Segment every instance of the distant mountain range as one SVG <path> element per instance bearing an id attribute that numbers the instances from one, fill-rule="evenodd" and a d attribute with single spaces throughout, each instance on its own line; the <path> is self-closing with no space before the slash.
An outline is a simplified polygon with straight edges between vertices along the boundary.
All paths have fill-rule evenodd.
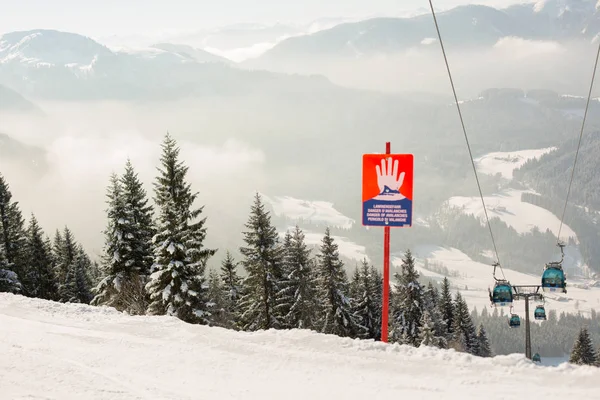
<path id="1" fill-rule="evenodd" d="M 503 37 L 511 36 L 534 40 L 552 40 L 557 41 L 580 40 L 590 41 L 600 33 L 600 12 L 596 6 L 597 0 L 546 0 L 535 3 L 515 5 L 504 9 L 496 9 L 488 6 L 472 5 L 461 6 L 436 14 L 445 43 L 449 46 L 471 47 L 490 46 Z M 243 63 L 249 66 L 256 66 L 268 61 L 291 60 L 298 58 L 318 57 L 323 58 L 344 57 L 353 58 L 400 52 L 412 48 L 425 48 L 436 41 L 437 36 L 431 14 L 425 14 L 410 18 L 376 18 L 353 23 L 345 23 L 313 34 L 289 38 L 283 41 L 256 59 Z"/>
<path id="2" fill-rule="evenodd" d="M 321 87 L 328 82 L 323 78 L 292 76 L 263 72 L 251 72 L 231 67 L 229 61 L 201 50 L 187 46 L 168 44 L 157 44 L 143 51 L 134 52 L 114 51 L 89 38 L 76 34 L 51 30 L 35 30 L 5 34 L 0 37 L 0 83 L 26 96 L 38 98 L 70 100 L 111 99 L 125 99 L 166 100 L 188 96 L 217 95 L 231 93 L 246 93 L 258 90 L 264 91 L 276 86 L 283 87 L 296 86 L 306 89 L 316 85 Z"/>

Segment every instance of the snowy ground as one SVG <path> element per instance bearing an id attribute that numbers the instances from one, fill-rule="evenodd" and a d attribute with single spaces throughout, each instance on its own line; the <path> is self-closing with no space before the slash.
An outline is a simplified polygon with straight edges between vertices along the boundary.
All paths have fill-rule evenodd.
<path id="1" fill-rule="evenodd" d="M 437 265 L 442 265 L 448 269 L 450 273 L 448 277 L 454 290 L 460 289 L 461 294 L 472 308 L 476 307 L 480 311 L 485 307 L 490 307 L 488 288 L 493 288 L 494 281 L 492 275 L 493 269 L 491 265 L 481 263 L 471 260 L 465 253 L 453 248 L 444 248 L 436 246 L 419 246 L 413 250 L 413 255 L 417 260 L 417 268 L 422 276 L 442 281 L 445 276 L 434 271 Z M 600 310 L 600 288 L 594 287 L 587 289 L 582 288 L 586 282 L 576 279 L 568 278 L 568 294 L 562 294 L 546 293 L 546 310 L 555 310 L 559 313 L 564 312 L 576 313 L 580 312 L 588 317 L 591 309 Z M 541 281 L 541 269 L 538 276 L 530 275 L 507 269 L 503 269 L 505 276 L 511 283 L 521 285 L 539 285 Z M 514 312 L 523 315 L 524 311 L 524 301 L 514 302 Z M 401 264 L 401 255 L 394 255 L 391 261 L 393 266 L 399 269 Z M 428 270 L 423 267 L 425 258 L 430 265 Z M 497 277 L 501 278 L 502 274 L 498 270 Z M 507 307 L 505 313 L 510 312 Z M 451 276 L 455 273 L 460 276 Z"/>
<path id="2" fill-rule="evenodd" d="M 526 202 L 521 202 L 521 194 L 527 191 L 510 189 L 506 190 L 499 194 L 494 194 L 488 196 L 484 195 L 484 199 L 488 213 L 489 218 L 497 217 L 520 233 L 530 232 L 536 226 L 544 233 L 548 228 L 556 237 L 560 224 L 560 219 L 548 210 Z M 472 214 L 482 219 L 482 223 L 486 222 L 480 197 L 470 197 L 456 196 L 449 199 L 449 205 L 460 208 L 467 214 Z M 567 237 L 576 237 L 576 235 L 570 227 L 564 224 L 561 233 L 561 238 L 566 241 Z"/>
<path id="3" fill-rule="evenodd" d="M 264 199 L 272 206 L 276 216 L 284 216 L 294 221 L 301 220 L 312 223 L 321 223 L 325 225 L 342 229 L 350 229 L 356 221 L 344 215 L 335 209 L 333 203 L 322 201 L 311 201 L 298 199 L 287 196 L 277 196 L 273 198 L 263 195 Z"/>
<path id="4" fill-rule="evenodd" d="M 549 147 L 551 148 L 525 150 L 510 152 L 492 152 L 476 159 L 475 161 L 478 171 L 484 174 L 495 175 L 499 173 L 506 179 L 512 179 L 514 170 L 521 167 L 525 162 L 531 159 L 536 159 L 547 153 L 548 153 L 557 149 L 556 147 Z"/>
<path id="5" fill-rule="evenodd" d="M 115 400 L 152 399 L 184 400 L 211 399 L 354 399 L 403 397 L 422 400 L 434 399 L 489 400 L 530 396 L 534 398 L 596 400 L 600 389 L 600 368 L 578 367 L 564 363 L 557 367 L 536 366 L 520 355 L 500 356 L 490 359 L 482 359 L 465 354 L 430 348 L 418 349 L 402 346 L 346 339 L 299 330 L 244 333 L 187 324 L 169 317 L 129 317 L 110 309 L 71 304 L 61 304 L 0 293 L 0 398 L 5 399 Z"/>

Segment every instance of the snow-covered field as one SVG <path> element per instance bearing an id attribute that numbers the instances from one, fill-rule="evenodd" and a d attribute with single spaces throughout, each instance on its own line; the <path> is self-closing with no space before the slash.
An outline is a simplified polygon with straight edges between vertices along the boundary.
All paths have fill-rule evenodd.
<path id="1" fill-rule="evenodd" d="M 600 389 L 600 368 L 574 366 L 564 363 L 556 367 L 536 366 L 519 354 L 483 359 L 450 350 L 411 347 L 347 339 L 300 330 L 243 333 L 187 324 L 170 317 L 130 317 L 110 309 L 72 304 L 62 304 L 0 293 L 0 395 L 2 399 L 120 400 L 147 399 L 189 400 L 206 399 L 354 399 L 403 397 L 422 400 L 434 399 L 489 400 L 529 396 L 533 398 L 596 400 Z"/>
<path id="2" fill-rule="evenodd" d="M 514 170 L 521 167 L 525 162 L 531 159 L 537 159 L 541 156 L 557 149 L 556 147 L 548 147 L 550 148 L 538 149 L 534 149 L 510 152 L 492 152 L 478 158 L 475 161 L 478 171 L 484 174 L 495 175 L 499 172 L 505 179 L 512 179 Z"/>
<path id="3" fill-rule="evenodd" d="M 521 201 L 521 194 L 527 191 L 510 189 L 499 194 L 483 195 L 489 218 L 497 217 L 520 233 L 530 232 L 536 226 L 544 233 L 548 228 L 556 237 L 560 224 L 560 219 L 549 211 L 535 205 Z M 472 197 L 454 196 L 449 199 L 449 205 L 455 207 L 462 209 L 465 214 L 472 214 L 482 219 L 482 223 L 486 223 L 483 208 L 480 197 Z M 564 241 L 569 237 L 576 237 L 575 233 L 568 225 L 563 225 L 561 233 L 561 237 Z"/>
<path id="4" fill-rule="evenodd" d="M 488 288 L 493 288 L 493 266 L 474 261 L 462 252 L 454 248 L 444 248 L 436 246 L 419 246 L 413 250 L 413 255 L 417 260 L 417 268 L 422 276 L 442 282 L 444 275 L 434 271 L 441 266 L 446 267 L 450 274 L 449 279 L 454 291 L 459 290 L 471 308 L 477 307 L 480 312 L 484 307 L 490 307 Z M 545 293 L 547 310 L 556 310 L 559 315 L 561 312 L 580 313 L 589 316 L 591 309 L 600 310 L 600 288 L 594 287 L 584 290 L 585 281 L 567 278 L 567 294 Z M 504 269 L 505 276 L 511 283 L 521 285 L 540 285 L 542 269 L 540 267 L 540 275 L 535 276 L 521 273 L 513 270 Z M 514 312 L 524 314 L 524 301 L 514 302 Z M 401 264 L 401 255 L 394 255 L 391 261 L 393 266 L 399 269 Z M 429 269 L 424 268 L 424 260 L 428 259 Z M 502 273 L 498 269 L 496 277 L 502 278 Z M 510 311 L 506 309 L 505 314 Z"/>
<path id="5" fill-rule="evenodd" d="M 335 209 L 333 203 L 322 201 L 311 201 L 298 199 L 287 196 L 278 196 L 271 198 L 265 195 L 261 196 L 271 205 L 276 216 L 284 216 L 294 221 L 300 220 L 316 224 L 322 224 L 326 226 L 335 227 L 342 229 L 350 229 L 356 221 L 344 215 Z"/>

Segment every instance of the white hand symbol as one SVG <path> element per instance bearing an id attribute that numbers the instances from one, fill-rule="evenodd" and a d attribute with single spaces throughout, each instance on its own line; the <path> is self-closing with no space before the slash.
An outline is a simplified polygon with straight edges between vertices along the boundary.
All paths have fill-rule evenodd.
<path id="1" fill-rule="evenodd" d="M 396 177 L 398 174 L 398 169 L 399 161 L 395 160 L 393 161 L 392 157 L 387 157 L 387 169 L 386 166 L 386 160 L 384 159 L 381 160 L 381 168 L 378 164 L 376 167 L 378 185 L 380 190 L 380 194 L 384 193 L 386 187 L 390 190 L 395 191 L 399 191 L 400 187 L 402 186 L 405 175 L 405 172 L 400 173 L 397 179 Z M 392 161 L 393 163 L 393 169 L 392 166 Z"/>

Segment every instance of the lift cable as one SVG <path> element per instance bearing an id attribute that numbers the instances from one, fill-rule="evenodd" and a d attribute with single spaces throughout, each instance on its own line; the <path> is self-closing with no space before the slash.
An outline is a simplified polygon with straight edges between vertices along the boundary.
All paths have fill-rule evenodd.
<path id="1" fill-rule="evenodd" d="M 506 279 L 501 265 L 495 239 L 492 230 L 483 195 L 476 168 L 466 130 L 459 102 L 457 96 L 448 61 L 444 47 L 439 27 L 432 2 L 432 0 L 429 0 L 430 7 L 436 28 L 438 37 L 445 62 L 448 75 L 452 89 L 458 113 L 465 139 L 476 180 L 479 191 L 482 204 L 489 231 L 497 260 L 496 264 L 500 267 L 503 278 Z"/>

